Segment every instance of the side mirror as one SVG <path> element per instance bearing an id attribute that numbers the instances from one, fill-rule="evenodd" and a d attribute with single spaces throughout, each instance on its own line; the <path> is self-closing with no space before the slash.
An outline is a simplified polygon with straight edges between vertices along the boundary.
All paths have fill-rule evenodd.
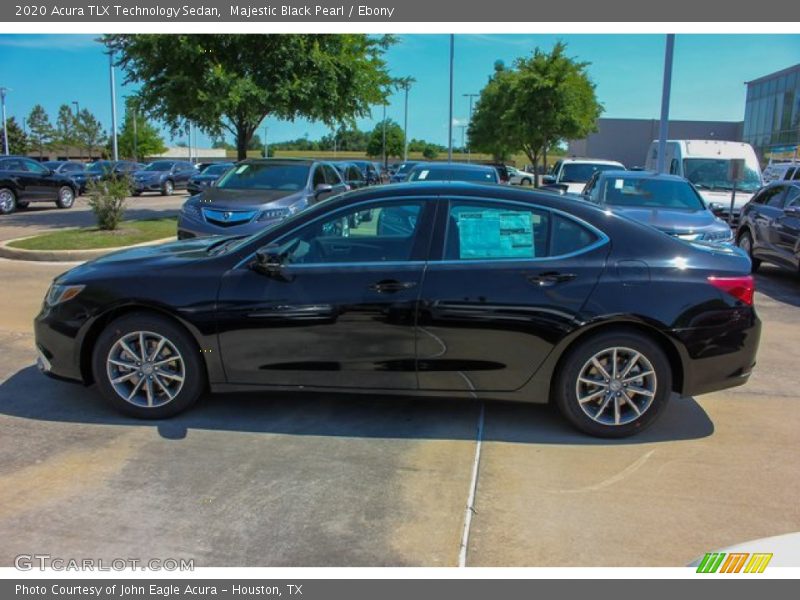
<path id="1" fill-rule="evenodd" d="M 800 205 L 792 205 L 784 207 L 784 214 L 788 216 L 796 217 L 800 217 Z"/>
<path id="2" fill-rule="evenodd" d="M 283 281 L 290 281 L 291 277 L 285 272 L 287 254 L 284 247 L 279 246 L 266 246 L 256 251 L 254 260 L 251 264 L 251 268 L 258 273 Z"/>
<path id="3" fill-rule="evenodd" d="M 542 178 L 542 183 L 545 185 L 551 185 L 556 183 L 556 179 L 555 176 L 551 175 L 544 175 Z"/>
<path id="4" fill-rule="evenodd" d="M 321 183 L 316 186 L 314 190 L 314 195 L 317 200 L 320 200 L 323 196 L 331 194 L 333 191 L 333 186 L 330 184 L 323 184 Z"/>

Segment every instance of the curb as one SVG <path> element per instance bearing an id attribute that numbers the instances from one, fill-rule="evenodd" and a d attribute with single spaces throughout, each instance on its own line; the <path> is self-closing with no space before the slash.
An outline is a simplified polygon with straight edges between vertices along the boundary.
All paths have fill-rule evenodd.
<path id="1" fill-rule="evenodd" d="M 35 235 L 17 238 L 0 242 L 0 258 L 4 258 L 14 260 L 44 262 L 77 262 L 91 260 L 118 251 L 134 248 L 161 244 L 169 242 L 178 241 L 176 237 L 164 238 L 126 246 L 106 248 L 79 250 L 33 250 L 9 247 L 9 244 L 22 240 L 36 237 L 48 232 L 41 232 Z"/>

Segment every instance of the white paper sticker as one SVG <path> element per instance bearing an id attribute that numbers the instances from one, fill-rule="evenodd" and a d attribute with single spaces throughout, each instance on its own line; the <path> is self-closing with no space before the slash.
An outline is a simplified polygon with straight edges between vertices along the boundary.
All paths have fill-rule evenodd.
<path id="1" fill-rule="evenodd" d="M 247 170 L 249 165 L 247 164 L 243 164 L 236 169 L 236 174 L 240 174 Z"/>
<path id="2" fill-rule="evenodd" d="M 616 179 L 614 183 L 614 188 L 619 190 L 623 188 L 624 180 L 620 179 Z"/>
<path id="3" fill-rule="evenodd" d="M 427 177 L 429 173 L 429 170 L 422 170 L 419 175 L 418 178 L 420 180 L 425 180 Z"/>

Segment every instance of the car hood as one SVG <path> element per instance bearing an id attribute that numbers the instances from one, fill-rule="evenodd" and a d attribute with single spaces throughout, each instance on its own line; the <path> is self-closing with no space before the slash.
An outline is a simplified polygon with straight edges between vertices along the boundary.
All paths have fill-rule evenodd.
<path id="1" fill-rule="evenodd" d="M 729 190 L 716 190 L 696 189 L 707 204 L 714 202 L 722 205 L 724 209 L 729 209 L 731 200 L 732 192 Z M 737 190 L 735 198 L 734 207 L 740 209 L 751 199 L 754 194 L 753 192 L 745 192 Z"/>
<path id="2" fill-rule="evenodd" d="M 192 198 L 189 202 L 195 203 L 202 207 L 223 210 L 233 210 L 258 209 L 268 205 L 275 207 L 288 206 L 304 197 L 304 192 L 295 190 L 288 191 L 282 190 L 246 190 L 224 189 L 215 187 L 205 190 L 199 195 Z"/>
<path id="3" fill-rule="evenodd" d="M 89 280 L 108 279 L 111 272 L 120 272 L 120 268 L 140 268 L 149 270 L 209 258 L 207 250 L 210 246 L 229 236 L 209 236 L 186 240 L 170 242 L 162 244 L 135 247 L 111 253 L 80 265 L 63 274 L 56 279 L 60 283 L 84 283 Z"/>
<path id="4" fill-rule="evenodd" d="M 671 234 L 690 233 L 727 226 L 718 219 L 708 210 L 686 210 L 659 208 L 629 207 L 612 207 L 612 211 Z"/>

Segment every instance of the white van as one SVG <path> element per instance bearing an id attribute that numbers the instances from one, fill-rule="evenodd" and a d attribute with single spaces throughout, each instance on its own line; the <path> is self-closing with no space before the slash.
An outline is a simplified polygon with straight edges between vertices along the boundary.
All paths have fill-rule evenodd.
<path id="1" fill-rule="evenodd" d="M 735 185 L 737 189 L 733 214 L 733 225 L 738 224 L 738 217 L 742 207 L 750 200 L 754 192 L 762 186 L 762 175 L 756 153 L 748 143 L 717 140 L 668 140 L 666 144 L 665 165 L 667 172 L 684 177 L 693 183 L 711 209 L 728 221 L 733 183 L 729 178 L 729 167 L 731 159 L 743 159 L 745 166 L 744 178 Z M 658 161 L 658 140 L 652 142 L 645 162 L 647 170 L 656 170 Z"/>
<path id="2" fill-rule="evenodd" d="M 792 161 L 781 161 L 779 162 L 771 162 L 764 168 L 762 176 L 765 185 L 773 181 L 786 180 L 800 180 L 800 162 Z"/>

